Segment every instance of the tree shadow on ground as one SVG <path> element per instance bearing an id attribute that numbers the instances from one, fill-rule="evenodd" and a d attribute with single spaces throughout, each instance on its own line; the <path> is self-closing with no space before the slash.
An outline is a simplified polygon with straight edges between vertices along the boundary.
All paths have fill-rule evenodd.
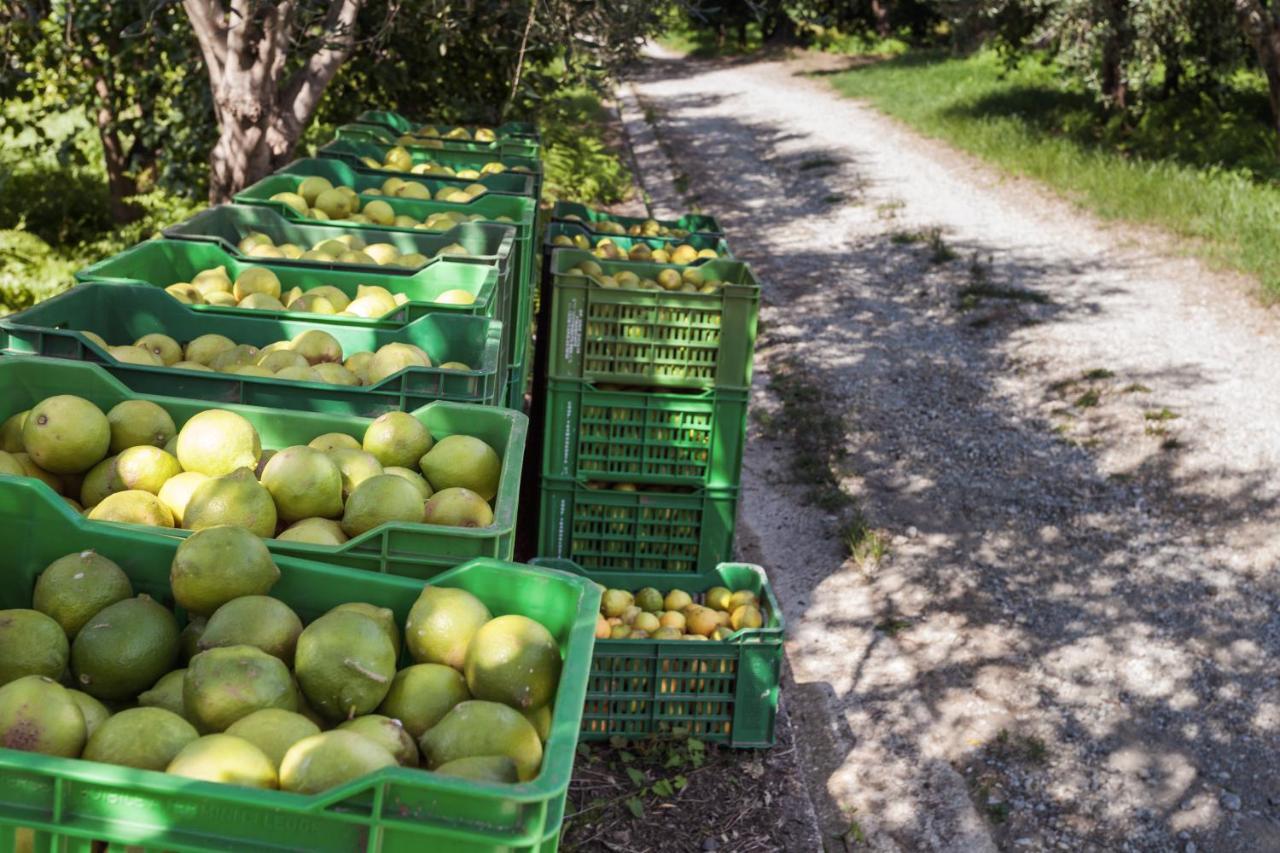
<path id="1" fill-rule="evenodd" d="M 943 762 L 962 777 L 971 800 L 1002 846 L 1047 824 L 1070 849 L 1165 849 L 1191 838 L 1216 850 L 1280 849 L 1280 769 L 1272 759 L 1280 742 L 1280 585 L 1240 570 L 1229 549 L 1199 542 L 1195 531 L 1249 522 L 1262 542 L 1279 519 L 1269 475 L 1225 470 L 1212 477 L 1184 473 L 1176 450 L 1152 438 L 1137 463 L 1119 475 L 1103 470 L 1093 454 L 1011 399 L 1003 380 L 1022 367 L 1010 354 L 1011 342 L 1037 325 L 1077 322 L 1103 310 L 1095 295 L 1056 292 L 1051 283 L 1093 271 L 1088 265 L 1008 252 L 977 281 L 962 269 L 1003 249 L 978 243 L 947 243 L 954 257 L 938 259 L 926 239 L 848 234 L 822 211 L 862 203 L 874 187 L 847 152 L 799 145 L 795 128 L 707 115 L 717 99 L 691 94 L 663 115 L 661 131 L 673 149 L 708 164 L 749 143 L 755 167 L 726 174 L 713 165 L 693 177 L 690 190 L 700 207 L 716 211 L 740 257 L 756 265 L 765 287 L 758 369 L 794 359 L 834 406 L 853 411 L 855 425 L 836 467 L 903 533 L 880 568 L 854 565 L 825 545 L 813 549 L 826 560 L 769 566 L 795 635 L 847 638 L 794 661 L 796 686 L 788 701 L 804 708 L 816 771 L 810 789 L 832 837 L 848 832 L 838 798 L 842 775 L 864 758 L 868 730 L 896 745 L 893 757 L 917 769 Z M 785 502 L 803 500 L 809 484 L 787 482 L 787 439 L 752 428 L 759 458 L 773 458 L 778 530 L 815 509 L 789 512 Z M 877 826 L 903 844 L 939 833 L 926 791 L 910 803 L 883 803 Z M 1215 381 L 1188 366 L 1151 374 L 1097 380 L 1177 389 Z M 909 651 L 914 672 L 894 672 L 895 650 Z M 777 401 L 757 387 L 756 408 L 775 410 Z M 848 723 L 844 729 L 814 731 L 830 717 Z M 848 612 L 857 597 L 867 598 L 874 609 Z M 854 778 L 868 779 L 877 768 L 854 767 Z M 981 283 L 972 303 L 962 293 Z"/>

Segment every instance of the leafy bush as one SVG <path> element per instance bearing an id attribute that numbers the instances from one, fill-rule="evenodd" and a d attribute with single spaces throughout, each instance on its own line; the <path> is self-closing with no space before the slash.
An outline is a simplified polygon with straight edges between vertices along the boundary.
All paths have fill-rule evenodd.
<path id="1" fill-rule="evenodd" d="M 597 94 L 588 87 L 580 86 L 561 90 L 544 102 L 537 116 L 544 143 L 544 194 L 552 199 L 604 204 L 616 203 L 626 198 L 632 187 L 632 176 L 616 150 L 606 141 L 607 125 L 606 113 Z"/>

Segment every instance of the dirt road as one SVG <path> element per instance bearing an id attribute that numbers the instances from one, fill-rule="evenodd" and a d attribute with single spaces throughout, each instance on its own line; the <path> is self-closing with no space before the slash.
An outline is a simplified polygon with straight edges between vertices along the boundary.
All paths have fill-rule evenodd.
<path id="1" fill-rule="evenodd" d="M 809 786 L 831 849 L 1280 851 L 1280 585 L 1276 578 L 1280 444 L 1280 350 L 1275 311 L 1256 305 L 1249 284 L 1206 269 L 1159 236 L 1095 220 L 1026 182 L 1003 177 L 835 93 L 823 81 L 832 59 L 703 63 L 656 57 L 632 85 L 675 165 L 675 185 L 726 225 L 734 248 L 767 280 L 753 404 L 757 410 L 746 465 L 739 546 L 771 569 L 790 621 L 788 706 L 799 727 Z M 808 451 L 828 432 L 840 485 L 883 536 L 887 555 L 866 544 L 854 560 L 839 529 L 855 509 L 815 493 L 812 461 L 791 453 L 799 435 Z"/>

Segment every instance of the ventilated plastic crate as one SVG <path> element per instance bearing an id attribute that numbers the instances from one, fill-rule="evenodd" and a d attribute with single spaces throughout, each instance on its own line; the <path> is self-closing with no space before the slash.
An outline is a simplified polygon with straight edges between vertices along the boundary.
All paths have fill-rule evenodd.
<path id="1" fill-rule="evenodd" d="M 558 642 L 564 660 L 541 771 L 532 781 L 511 785 L 478 783 L 411 768 L 389 767 L 318 795 L 247 789 L 88 761 L 0 749 L 0 850 L 25 849 L 18 837 L 31 842 L 30 850 L 125 850 L 170 851 L 255 850 L 359 851 L 382 853 L 432 849 L 472 851 L 554 851 L 575 756 L 600 594 L 598 588 L 578 575 L 480 558 L 438 576 L 432 584 L 471 591 L 496 614 L 523 614 L 545 625 Z M 140 528 L 87 522 L 33 480 L 0 476 L 0 538 L 7 550 L 0 581 L 0 608 L 29 608 L 35 577 L 51 562 L 69 552 L 91 549 L 121 565 L 137 591 L 172 607 L 169 572 L 178 540 Z M 421 580 L 356 574 L 322 563 L 276 555 L 282 576 L 271 592 L 308 621 L 345 602 L 366 602 L 392 609 L 401 626 L 422 589 Z"/>
<path id="2" fill-rule="evenodd" d="M 617 223 L 626 228 L 633 226 L 641 226 L 650 218 L 623 216 L 597 210 L 576 202 L 560 201 L 553 206 L 551 220 L 582 223 L 595 232 L 597 223 L 606 222 Z M 718 236 L 725 236 L 723 230 L 714 218 L 707 215 L 690 213 L 673 220 L 653 219 L 661 226 L 680 231 Z"/>
<path id="3" fill-rule="evenodd" d="M 487 174 L 474 179 L 415 174 L 366 166 L 357 158 L 314 157 L 297 159 L 273 173 L 324 177 L 336 185 L 340 184 L 359 188 L 356 178 L 363 178 L 369 182 L 363 186 L 380 186 L 389 176 L 421 182 L 432 188 L 433 193 L 445 185 L 462 188 L 472 183 L 479 183 L 486 187 L 490 193 L 525 196 L 537 199 L 535 188 L 536 181 L 533 175 L 509 171 L 496 174 Z"/>
<path id="4" fill-rule="evenodd" d="M 600 389 L 587 382 L 552 379 L 547 394 L 547 422 L 544 437 L 542 473 L 552 477 L 696 487 L 731 488 L 739 487 L 745 434 L 748 391 L 711 389 L 688 392 L 648 389 Z"/>
<path id="5" fill-rule="evenodd" d="M 506 376 L 501 324 L 488 318 L 451 314 L 427 314 L 396 330 L 362 329 L 296 320 L 200 314 L 155 288 L 138 285 L 82 284 L 18 313 L 0 318 L 0 351 L 97 362 L 135 392 L 197 398 L 201 400 L 372 417 L 391 410 L 412 411 L 437 399 L 498 406 Z M 370 386 L 346 386 L 143 365 L 117 361 L 81 333 L 94 331 L 111 345 L 130 344 L 147 333 L 161 332 L 184 344 L 203 334 L 220 334 L 238 343 L 261 347 L 280 340 L 289 340 L 309 330 L 321 330 L 334 337 L 343 347 L 344 356 L 372 351 L 392 342 L 413 344 L 426 351 L 434 366 L 455 360 L 474 368 L 467 371 L 413 366 Z"/>
<path id="6" fill-rule="evenodd" d="M 653 249 L 664 249 L 668 251 L 681 244 L 687 244 L 698 250 L 710 249 L 716 252 L 719 258 L 732 259 L 733 255 L 726 240 L 722 236 L 695 233 L 680 237 L 619 236 L 597 233 L 580 224 L 554 220 L 547 225 L 544 241 L 545 249 L 564 248 L 593 249 L 606 240 L 625 252 L 629 252 L 635 245 L 644 244 Z M 573 247 L 559 246 L 554 242 L 557 237 L 567 238 L 576 242 Z M 707 258 L 698 258 L 693 264 L 703 263 Z"/>
<path id="7" fill-rule="evenodd" d="M 478 141 L 471 139 L 448 138 L 438 134 L 420 135 L 412 131 L 396 132 L 382 124 L 357 122 L 339 126 L 334 134 L 338 140 L 367 141 L 385 145 L 401 145 L 408 148 L 417 146 L 432 150 L 483 152 L 495 157 L 519 157 L 538 158 L 540 153 L 539 141 L 525 137 L 502 137 L 490 142 Z"/>
<path id="8" fill-rule="evenodd" d="M 709 569 L 731 557 L 738 499 L 738 488 L 674 490 L 643 486 L 632 490 L 618 490 L 618 484 L 590 483 L 546 477 L 542 478 L 538 555 L 573 560 L 598 579 L 607 576 L 617 577 L 616 586 L 627 586 L 629 576 L 640 573 L 692 574 Z"/>
<path id="9" fill-rule="evenodd" d="M 202 305 L 190 306 L 191 310 L 202 315 L 219 315 L 294 319 L 364 328 L 398 328 L 428 313 L 454 313 L 497 318 L 501 283 L 497 267 L 450 260 L 436 261 L 416 271 L 397 269 L 364 273 L 365 268 L 282 265 L 273 260 L 238 257 L 215 242 L 158 239 L 146 241 L 76 272 L 76 280 L 83 283 L 138 284 L 162 288 L 181 282 L 188 282 L 203 270 L 223 265 L 232 281 L 247 268 L 264 267 L 276 274 L 285 290 L 298 286 L 304 290 L 321 285 L 335 286 L 350 298 L 355 298 L 359 285 L 380 285 L 394 294 L 404 294 L 409 301 L 384 317 L 370 319 L 334 315 Z M 462 289 L 473 295 L 475 302 L 465 305 L 437 301 L 442 292 Z"/>
<path id="10" fill-rule="evenodd" d="M 750 387 L 760 290 L 748 265 L 736 261 L 708 260 L 698 268 L 725 283 L 712 294 L 599 287 L 584 275 L 568 272 L 585 259 L 598 262 L 607 276 L 626 269 L 654 278 L 662 268 L 683 269 L 675 265 L 600 261 L 588 252 L 557 248 L 552 254 L 552 303 L 548 323 L 548 376 L 621 384 L 703 388 L 713 387 L 746 389 Z"/>
<path id="11" fill-rule="evenodd" d="M 320 561 L 353 569 L 426 579 L 475 557 L 512 558 L 527 422 L 525 415 L 502 408 L 438 401 L 411 412 L 437 440 L 454 433 L 475 436 L 490 445 L 502 459 L 499 490 L 493 504 L 494 524 L 481 529 L 410 523 L 385 523 L 334 548 L 271 538 L 264 541 L 273 553 Z M 127 399 L 150 399 L 169 412 L 179 429 L 189 418 L 209 408 L 227 409 L 243 416 L 258 430 L 264 449 L 278 449 L 307 443 L 314 437 L 331 432 L 344 433 L 360 441 L 372 419 L 338 414 L 284 411 L 277 409 L 134 393 L 98 365 L 58 359 L 10 356 L 0 358 L 0 419 L 28 409 L 41 400 L 59 394 L 74 394 L 88 399 L 104 411 Z M 187 536 L 189 531 L 147 527 L 168 536 Z"/>
<path id="12" fill-rule="evenodd" d="M 650 585 L 665 594 L 676 587 L 696 597 L 715 586 L 754 592 L 762 605 L 766 623 L 758 629 L 742 629 L 722 641 L 598 639 L 595 645 L 582 722 L 582 740 L 605 740 L 616 735 L 633 739 L 684 734 L 737 748 L 771 747 L 774 743 L 785 626 L 784 616 L 763 569 L 754 564 L 724 563 L 696 575 L 676 580 L 667 575 L 636 575 L 624 589 L 633 592 Z M 539 558 L 534 564 L 583 574 L 608 586 L 614 579 L 594 575 L 569 561 Z"/>

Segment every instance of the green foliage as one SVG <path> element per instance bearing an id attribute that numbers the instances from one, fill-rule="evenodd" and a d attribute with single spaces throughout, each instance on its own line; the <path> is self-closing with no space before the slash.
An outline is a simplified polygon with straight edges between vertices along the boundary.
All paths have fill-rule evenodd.
<path id="1" fill-rule="evenodd" d="M 474 0 L 462 6 L 449 0 L 419 0 L 409 4 L 396 0 L 370 0 L 360 14 L 362 32 L 389 20 L 376 42 L 363 43 L 330 85 L 318 116 L 320 121 L 335 124 L 350 120 L 374 103 L 393 107 L 403 114 L 452 121 L 498 122 L 528 114 L 565 87 L 605 79 L 635 56 L 644 38 L 658 31 L 664 4 L 629 0 L 540 0 L 531 6 L 532 0 Z"/>
<path id="2" fill-rule="evenodd" d="M 609 204 L 624 200 L 632 186 L 632 177 L 616 151 L 609 146 L 605 138 L 606 128 L 605 111 L 594 91 L 586 87 L 573 87 L 565 90 L 545 101 L 537 117 L 544 141 L 544 194 L 551 200 L 579 201 L 597 204 Z"/>
<path id="3" fill-rule="evenodd" d="M 1064 83 L 1064 74 L 1051 60 L 1025 61 L 1011 68 L 992 50 L 964 58 L 919 53 L 857 69 L 831 79 L 845 95 L 871 99 L 878 107 L 926 133 L 941 138 L 1013 172 L 1040 179 L 1100 216 L 1158 225 L 1183 238 L 1191 251 L 1259 277 L 1268 291 L 1280 296 L 1280 174 L 1264 121 L 1268 104 L 1261 83 L 1252 75 L 1234 74 L 1215 97 L 1189 91 L 1147 110 L 1134 127 L 1106 113 L 1080 84 Z"/>
<path id="4" fill-rule="evenodd" d="M 188 195 L 202 195 L 208 172 L 204 164 L 213 138 L 212 112 L 206 85 L 192 85 L 193 62 L 198 67 L 199 53 L 181 6 L 156 0 L 121 0 L 105 4 L 54 0 L 45 7 L 36 3 L 20 17 L 23 43 L 19 58 L 1 73 L 14 94 L 33 110 L 25 127 L 34 131 L 36 147 L 56 146 L 65 141 L 43 135 L 39 118 L 60 115 L 72 106 L 95 118 L 102 142 L 110 146 L 106 163 L 143 191 L 155 185 Z"/>

